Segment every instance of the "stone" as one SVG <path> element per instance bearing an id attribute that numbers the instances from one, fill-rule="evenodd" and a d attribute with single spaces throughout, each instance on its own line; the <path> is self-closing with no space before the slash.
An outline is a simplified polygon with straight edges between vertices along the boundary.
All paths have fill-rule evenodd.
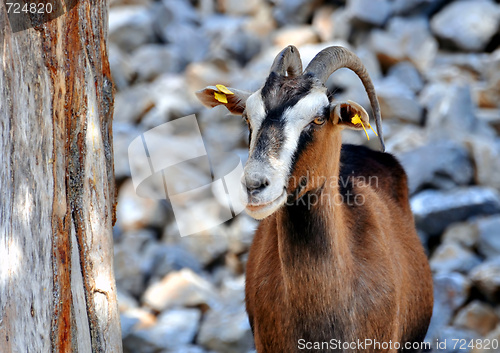
<path id="1" fill-rule="evenodd" d="M 108 48 L 109 52 L 108 58 L 113 79 L 116 89 L 119 91 L 123 90 L 128 87 L 134 78 L 134 71 L 130 59 L 129 55 L 121 50 L 117 45 L 110 44 Z"/>
<path id="2" fill-rule="evenodd" d="M 442 328 L 433 343 L 434 345 L 432 352 L 447 353 L 472 353 L 472 347 L 481 337 L 471 330 L 448 326 Z M 435 346 L 437 342 L 441 342 L 439 348 Z"/>
<path id="3" fill-rule="evenodd" d="M 148 85 L 149 99 L 154 102 L 152 108 L 146 111 L 141 115 L 140 126 L 145 130 L 152 129 L 164 123 L 178 118 L 187 116 L 195 112 L 195 102 L 194 91 L 190 91 L 186 86 L 186 80 L 183 75 L 171 73 L 164 73 L 157 77 L 156 80 Z"/>
<path id="4" fill-rule="evenodd" d="M 477 347 L 474 348 L 473 353 L 489 353 L 493 351 L 493 349 L 496 349 L 500 347 L 497 344 L 498 341 L 500 344 L 500 326 L 499 324 L 496 328 L 484 337 L 484 341 L 489 340 L 490 344 L 484 345 L 481 348 Z M 493 343 L 494 345 L 491 344 Z"/>
<path id="5" fill-rule="evenodd" d="M 109 16 L 109 27 L 108 36 L 109 42 L 117 45 L 122 50 L 126 52 L 131 52 L 146 43 L 153 43 L 155 40 L 152 24 L 152 20 L 151 13 L 147 7 L 141 6 L 123 6 L 121 7 L 114 7 L 110 9 Z"/>
<path id="6" fill-rule="evenodd" d="M 470 250 L 457 243 L 443 243 L 435 250 L 429 261 L 431 270 L 436 273 L 443 273 L 456 272 L 467 273 L 473 268 L 481 263 L 480 258 Z"/>
<path id="7" fill-rule="evenodd" d="M 130 309 L 134 309 L 138 307 L 139 305 L 137 300 L 127 292 L 123 290 L 119 289 L 117 289 L 117 296 L 118 308 L 120 312 L 124 312 Z"/>
<path id="8" fill-rule="evenodd" d="M 387 74 L 389 77 L 397 79 L 400 82 L 408 87 L 413 93 L 417 94 L 423 87 L 425 85 L 419 72 L 416 68 L 411 62 L 407 61 L 403 61 L 396 64 L 390 68 Z"/>
<path id="9" fill-rule="evenodd" d="M 130 62 L 133 69 L 136 74 L 136 82 L 151 81 L 164 73 L 178 73 L 184 68 L 181 56 L 180 49 L 172 45 L 147 44 L 142 46 L 133 52 L 130 58 Z"/>
<path id="10" fill-rule="evenodd" d="M 313 11 L 316 7 L 315 1 L 305 0 L 275 0 L 274 3 L 273 14 L 274 18 L 280 26 L 291 24 L 298 24 L 303 23 L 312 16 Z"/>
<path id="11" fill-rule="evenodd" d="M 434 303 L 432 319 L 426 337 L 426 341 L 433 341 L 438 338 L 443 327 L 445 327 L 450 324 L 456 310 L 462 306 L 468 298 L 471 286 L 470 282 L 464 275 L 454 272 L 450 273 L 439 273 L 433 276 L 434 284 Z"/>
<path id="12" fill-rule="evenodd" d="M 433 13 L 443 5 L 447 0 L 395 0 L 392 5 L 394 13 L 398 15 L 425 15 L 427 16 Z"/>
<path id="13" fill-rule="evenodd" d="M 439 141 L 432 141 L 423 146 L 417 148 L 397 155 L 408 176 L 408 183 L 410 194 L 413 194 L 426 187 L 430 187 L 442 189 L 451 189 L 460 186 L 468 185 L 472 181 L 473 175 L 473 169 L 469 158 L 468 151 L 461 145 L 455 142 L 448 140 L 441 140 Z"/>
<path id="14" fill-rule="evenodd" d="M 128 154 L 128 148 L 130 144 L 141 132 L 134 124 L 119 122 L 115 121 L 113 124 L 113 144 L 114 146 L 113 151 L 114 155 L 115 177 L 118 180 L 123 180 L 131 176 L 131 172 Z M 149 167 L 147 164 L 143 167 Z"/>
<path id="15" fill-rule="evenodd" d="M 155 353 L 159 350 L 166 349 L 170 350 L 174 349 L 178 349 L 192 342 L 198 330 L 199 321 L 201 317 L 201 312 L 197 309 L 175 309 L 163 312 L 158 316 L 156 324 L 151 327 L 133 331 L 125 338 L 124 343 L 128 350 L 134 352 Z"/>
<path id="16" fill-rule="evenodd" d="M 473 284 L 491 301 L 496 303 L 500 303 L 500 258 L 495 258 L 490 260 L 486 261 L 472 270 L 469 276 Z"/>
<path id="17" fill-rule="evenodd" d="M 155 316 L 150 312 L 141 308 L 135 308 L 131 309 L 128 309 L 120 313 L 120 319 L 122 327 L 122 338 L 124 339 L 136 330 L 146 329 L 154 326 L 157 321 Z M 125 349 L 129 347 L 124 346 Z"/>
<path id="18" fill-rule="evenodd" d="M 118 227 L 123 231 L 128 231 L 137 230 L 145 227 L 162 228 L 164 227 L 168 219 L 165 207 L 162 204 L 160 200 L 145 198 L 138 196 L 130 179 L 127 179 L 120 188 L 118 195 L 116 211 L 117 220 L 116 225 Z"/>
<path id="19" fill-rule="evenodd" d="M 369 34 L 368 46 L 376 53 L 383 68 L 387 68 L 399 62 L 406 60 L 411 61 L 420 72 L 425 72 L 432 64 L 436 55 L 438 47 L 438 43 L 430 33 L 428 22 L 425 18 L 419 17 L 411 18 L 393 17 L 388 22 L 386 31 L 376 29 Z"/>
<path id="20" fill-rule="evenodd" d="M 217 308 L 219 297 L 215 289 L 212 284 L 189 269 L 182 269 L 182 270 L 170 273 L 160 281 L 149 286 L 143 296 L 143 300 L 145 304 L 155 310 L 160 311 L 171 308 L 181 306 L 205 306 Z"/>
<path id="21" fill-rule="evenodd" d="M 203 30 L 200 30 L 199 23 L 200 21 L 199 16 L 190 2 L 183 0 L 164 0 L 156 3 L 153 9 L 153 24 L 155 32 L 160 39 L 165 43 L 175 46 L 180 54 L 184 65 L 193 62 L 198 62 L 205 59 L 209 50 L 209 40 Z"/>
<path id="22" fill-rule="evenodd" d="M 210 40 L 210 59 L 213 61 L 219 61 L 222 63 L 229 61 L 237 62 L 240 67 L 246 65 L 248 61 L 252 59 L 261 49 L 261 41 L 258 36 L 251 31 L 247 30 L 245 21 L 240 17 L 229 17 L 216 15 L 206 19 L 203 23 L 202 30 Z"/>
<path id="23" fill-rule="evenodd" d="M 485 47 L 498 29 L 500 18 L 500 6 L 489 1 L 460 1 L 451 3 L 444 8 L 433 17 L 431 21 L 431 28 L 436 35 L 443 40 L 451 42 L 458 48 L 469 51 L 479 51 L 485 48 Z"/>
<path id="24" fill-rule="evenodd" d="M 476 224 L 465 222 L 461 222 L 459 223 L 454 223 L 447 227 L 443 234 L 442 239 L 442 243 L 456 243 L 461 245 L 466 248 L 472 249 L 476 246 L 479 236 L 479 232 Z"/>
<path id="25" fill-rule="evenodd" d="M 335 7 L 330 5 L 318 7 L 313 16 L 312 22 L 312 26 L 319 37 L 320 41 L 325 42 L 330 41 L 334 39 L 333 35 L 335 26 L 333 20 L 332 22 L 332 17 L 336 9 Z"/>
<path id="26" fill-rule="evenodd" d="M 155 106 L 155 102 L 152 96 L 152 89 L 146 84 L 138 84 L 125 89 L 119 92 L 115 96 L 115 101 L 114 122 L 124 122 L 134 124 L 138 122 L 143 118 L 145 114 Z"/>
<path id="27" fill-rule="evenodd" d="M 254 15 L 258 12 L 259 8 L 263 5 L 261 0 L 250 0 L 246 1 L 234 0 L 219 0 L 218 2 L 219 10 L 227 15 L 236 16 Z"/>
<path id="28" fill-rule="evenodd" d="M 221 353 L 234 353 L 250 351 L 254 344 L 253 337 L 247 315 L 243 303 L 235 307 L 227 306 L 219 310 L 209 310 L 206 314 L 199 331 L 197 341 L 201 345 L 206 348 Z"/>
<path id="29" fill-rule="evenodd" d="M 498 317 L 495 313 L 494 309 L 491 305 L 475 300 L 468 304 L 458 312 L 453 322 L 454 326 L 471 330 L 476 332 L 480 336 L 484 337 L 495 328 L 499 321 Z"/>
<path id="30" fill-rule="evenodd" d="M 500 138 L 492 139 L 486 139 L 480 136 L 472 137 L 466 140 L 474 161 L 475 169 L 475 182 L 480 185 L 493 187 L 500 190 L 500 178 L 497 176 L 500 175 Z"/>
<path id="31" fill-rule="evenodd" d="M 318 42 L 318 36 L 315 30 L 311 26 L 305 25 L 299 26 L 289 26 L 281 28 L 274 33 L 273 41 L 276 46 L 284 48 L 288 45 L 294 45 L 298 47 L 302 46 L 306 44 L 313 44 Z"/>
<path id="32" fill-rule="evenodd" d="M 159 244 L 155 242 L 151 242 L 146 244 L 143 249 L 144 254 L 153 261 L 149 283 L 159 282 L 164 277 L 171 272 L 178 271 L 184 268 L 187 268 L 198 274 L 202 274 L 202 266 L 199 260 L 190 252 L 183 247 L 179 245 Z"/>
<path id="33" fill-rule="evenodd" d="M 386 21 L 392 13 L 392 9 L 391 4 L 388 0 L 350 0 L 347 5 L 347 9 L 351 17 L 351 21 L 363 23 L 376 26 L 382 26 Z"/>
<path id="34" fill-rule="evenodd" d="M 488 259 L 492 259 L 500 256 L 500 216 L 493 216 L 486 218 L 480 219 L 476 222 L 479 234 L 478 248 L 479 252 L 483 255 Z"/>
<path id="35" fill-rule="evenodd" d="M 211 209 L 215 212 L 211 214 L 205 214 L 204 218 L 206 226 L 201 226 L 206 230 L 187 236 L 181 237 L 177 235 L 179 227 L 179 224 L 172 224 L 165 229 L 163 237 L 164 241 L 169 244 L 176 244 L 182 247 L 192 254 L 200 261 L 202 265 L 207 266 L 223 256 L 228 251 L 228 231 L 226 225 L 220 225 L 213 228 L 213 224 L 217 224 L 219 219 L 218 212 L 220 206 L 216 200 L 207 200 L 202 203 L 204 204 L 192 205 L 194 212 L 196 212 L 196 207 L 200 207 L 200 211 L 207 209 Z M 183 220 L 177 220 L 177 222 L 183 222 Z M 180 227 L 184 227 L 182 224 Z"/>
<path id="36" fill-rule="evenodd" d="M 483 187 L 473 186 L 471 187 L 462 187 L 447 191 L 431 190 L 422 191 L 411 198 L 410 202 L 414 215 L 417 228 L 418 228 L 431 235 L 439 235 L 446 227 L 452 223 L 466 220 L 473 216 L 494 214 L 500 212 L 500 195 L 496 190 Z"/>
<path id="37" fill-rule="evenodd" d="M 114 247 L 114 266 L 115 278 L 118 288 L 136 297 L 140 297 L 145 288 L 146 278 L 150 273 L 152 265 L 152 259 L 142 256 L 141 250 L 146 243 L 153 241 L 155 236 L 153 232 L 141 229 L 137 231 L 127 232 L 121 236 L 119 240 Z"/>
<path id="38" fill-rule="evenodd" d="M 428 141 L 425 131 L 422 127 L 411 124 L 405 124 L 395 120 L 388 120 L 383 123 L 383 128 L 386 145 L 386 150 L 396 155 L 397 156 L 416 149 L 425 145 Z"/>
<path id="39" fill-rule="evenodd" d="M 415 93 L 399 80 L 393 78 L 389 78 L 379 82 L 376 86 L 376 90 L 380 105 L 382 116 L 386 119 L 398 119 L 405 122 L 408 122 L 419 125 L 422 121 L 423 115 L 423 110 L 416 98 Z"/>

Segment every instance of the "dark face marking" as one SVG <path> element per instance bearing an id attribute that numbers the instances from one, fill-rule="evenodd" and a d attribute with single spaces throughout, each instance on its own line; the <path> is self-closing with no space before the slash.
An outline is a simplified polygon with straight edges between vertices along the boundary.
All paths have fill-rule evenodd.
<path id="1" fill-rule="evenodd" d="M 256 136 L 256 143 L 253 158 L 264 161 L 270 157 L 278 158 L 285 139 L 285 123 L 284 112 L 310 93 L 314 83 L 313 77 L 309 76 L 301 76 L 293 78 L 280 76 L 274 73 L 271 73 L 261 91 L 261 97 L 265 107 L 266 116 L 262 123 Z"/>

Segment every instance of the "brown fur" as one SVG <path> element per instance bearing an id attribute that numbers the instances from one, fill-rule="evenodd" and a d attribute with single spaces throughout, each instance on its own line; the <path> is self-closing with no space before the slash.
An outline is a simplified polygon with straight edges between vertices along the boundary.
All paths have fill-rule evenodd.
<path id="1" fill-rule="evenodd" d="M 246 305 L 254 335 L 258 353 L 303 352 L 319 350 L 298 350 L 298 339 L 322 342 L 337 339 L 347 342 L 369 339 L 385 342 L 419 342 L 423 340 L 431 317 L 433 300 L 431 275 L 425 254 L 416 233 L 408 199 L 406 176 L 400 165 L 391 155 L 354 147 L 344 147 L 341 158 L 340 127 L 330 119 L 323 127 L 314 131 L 314 137 L 297 159 L 288 188 L 289 194 L 297 189 L 299 177 L 308 176 L 307 186 L 299 193 L 302 198 L 291 205 L 285 206 L 261 222 L 251 247 L 247 266 Z M 364 205 L 336 204 L 333 199 L 350 194 L 364 196 Z M 340 176 L 355 182 L 346 187 L 324 180 L 323 176 Z M 318 197 L 323 201 L 317 205 L 308 205 L 307 198 Z M 375 350 L 367 349 L 362 352 L 396 352 L 396 350 Z M 355 184 L 362 180 L 371 180 L 365 185 Z M 378 182 L 368 178 L 377 175 Z M 337 352 L 359 352 L 354 349 Z"/>

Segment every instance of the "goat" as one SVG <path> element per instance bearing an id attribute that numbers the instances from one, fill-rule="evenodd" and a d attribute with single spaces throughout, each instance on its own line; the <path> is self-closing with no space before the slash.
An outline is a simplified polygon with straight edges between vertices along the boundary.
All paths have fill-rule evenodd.
<path id="1" fill-rule="evenodd" d="M 246 305 L 257 351 L 274 353 L 281 352 L 420 352 L 416 345 L 424 340 L 432 313 L 433 301 L 432 278 L 427 259 L 416 232 L 408 198 L 407 176 L 398 161 L 390 154 L 384 152 L 379 105 L 372 82 L 361 60 L 344 47 L 330 47 L 323 50 L 314 58 L 303 73 L 298 49 L 290 45 L 277 56 L 263 87 L 253 94 L 229 88 L 224 100 L 213 96 L 222 93 L 212 86 L 196 92 L 202 103 L 210 107 L 223 104 L 233 113 L 243 115 L 250 129 L 249 156 L 242 181 L 248 200 L 246 211 L 250 216 L 261 220 L 250 249 L 246 272 Z M 325 83 L 332 73 L 343 67 L 349 68 L 359 76 L 367 92 L 375 119 L 382 152 L 373 151 L 365 147 L 341 144 L 341 130 L 347 128 L 360 130 L 370 126 L 368 113 L 357 103 L 350 101 L 334 103 L 330 101 Z"/>

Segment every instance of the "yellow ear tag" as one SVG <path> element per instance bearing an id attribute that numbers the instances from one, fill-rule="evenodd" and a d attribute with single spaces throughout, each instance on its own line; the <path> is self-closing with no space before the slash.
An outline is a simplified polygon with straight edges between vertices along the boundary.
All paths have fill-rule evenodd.
<path id="1" fill-rule="evenodd" d="M 217 84 L 216 86 L 219 91 L 225 94 L 231 95 L 235 94 L 228 89 L 228 88 L 221 84 Z"/>
<path id="2" fill-rule="evenodd" d="M 215 92 L 214 90 L 214 96 L 216 100 L 222 103 L 226 104 L 228 103 L 226 95 L 223 93 Z"/>
<path id="3" fill-rule="evenodd" d="M 356 124 L 354 125 L 361 124 L 363 128 L 367 138 L 369 141 L 369 136 L 359 115 L 357 114 L 351 119 L 351 123 Z"/>

